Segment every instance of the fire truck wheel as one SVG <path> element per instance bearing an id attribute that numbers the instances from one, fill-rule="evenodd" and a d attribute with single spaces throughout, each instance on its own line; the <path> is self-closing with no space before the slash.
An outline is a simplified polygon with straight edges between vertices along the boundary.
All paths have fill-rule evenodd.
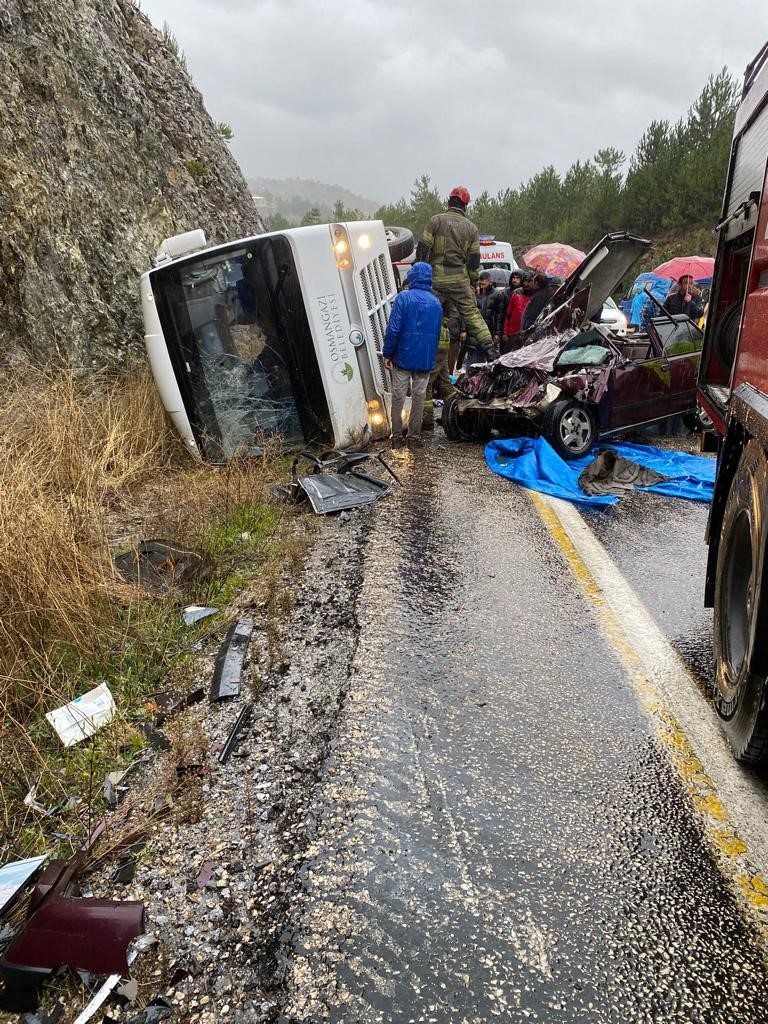
<path id="1" fill-rule="evenodd" d="M 441 424 L 448 440 L 455 442 L 484 443 L 490 439 L 492 432 L 490 420 L 482 412 L 471 410 L 462 412 L 458 407 L 459 396 L 451 396 L 444 403 L 441 420 Z"/>
<path id="2" fill-rule="evenodd" d="M 765 504 L 768 491 L 768 461 L 761 445 L 752 439 L 743 452 L 733 480 L 725 511 L 719 542 L 714 608 L 715 680 L 714 703 L 737 760 L 752 765 L 768 759 L 768 709 L 765 705 L 766 679 L 751 672 L 749 667 L 755 644 L 767 642 L 764 636 L 752 637 L 765 558 L 767 518 Z"/>
<path id="3" fill-rule="evenodd" d="M 741 300 L 732 305 L 724 314 L 717 328 L 713 343 L 714 351 L 722 369 L 729 375 L 734 362 L 743 303 Z"/>
<path id="4" fill-rule="evenodd" d="M 393 263 L 406 259 L 415 250 L 415 243 L 413 234 L 409 229 L 401 227 L 385 227 L 385 233 L 386 235 L 390 258 Z"/>

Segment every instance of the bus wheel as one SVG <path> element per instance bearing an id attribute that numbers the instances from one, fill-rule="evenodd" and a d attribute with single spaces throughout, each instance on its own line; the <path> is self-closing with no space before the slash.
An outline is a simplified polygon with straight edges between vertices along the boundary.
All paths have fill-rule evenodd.
<path id="1" fill-rule="evenodd" d="M 458 408 L 459 396 L 450 396 L 444 403 L 441 420 L 441 424 L 448 440 L 456 442 L 483 443 L 489 440 L 492 434 L 492 428 L 489 418 L 481 412 L 473 410 L 463 412 Z"/>
<path id="2" fill-rule="evenodd" d="M 394 263 L 404 260 L 412 254 L 415 248 L 415 242 L 413 234 L 409 229 L 401 227 L 385 227 L 385 231 L 389 252 L 390 260 Z"/>
<path id="3" fill-rule="evenodd" d="M 744 450 L 735 474 L 725 510 L 719 543 L 714 604 L 715 683 L 714 703 L 737 760 L 750 764 L 760 763 L 768 758 L 768 710 L 765 706 L 767 692 L 765 675 L 755 675 L 749 668 L 755 645 L 767 643 L 764 636 L 753 636 L 763 574 L 765 547 L 766 496 L 768 492 L 768 461 L 761 445 L 752 439 Z"/>

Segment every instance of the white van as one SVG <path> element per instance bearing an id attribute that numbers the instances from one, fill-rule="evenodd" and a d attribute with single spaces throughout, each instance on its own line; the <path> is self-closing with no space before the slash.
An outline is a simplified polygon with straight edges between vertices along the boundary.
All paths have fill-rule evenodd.
<path id="1" fill-rule="evenodd" d="M 286 229 L 208 248 L 203 231 L 189 232 L 164 241 L 158 254 L 157 266 L 142 276 L 141 291 L 147 353 L 163 403 L 190 453 L 214 463 L 259 449 L 264 436 L 280 435 L 289 447 L 298 448 L 315 443 L 344 449 L 389 435 L 390 377 L 383 364 L 382 350 L 385 330 L 396 288 L 385 227 L 377 220 Z M 394 244 L 393 253 L 402 255 L 404 242 Z"/>

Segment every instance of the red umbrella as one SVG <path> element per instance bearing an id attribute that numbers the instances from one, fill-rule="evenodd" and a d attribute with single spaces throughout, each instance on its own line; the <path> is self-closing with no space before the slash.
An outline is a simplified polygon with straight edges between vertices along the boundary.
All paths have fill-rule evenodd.
<path id="1" fill-rule="evenodd" d="M 652 270 L 654 274 L 661 277 L 676 280 L 685 275 L 691 275 L 696 281 L 711 279 L 713 275 L 714 265 L 714 259 L 710 257 L 696 256 L 674 257 Z"/>
<path id="2" fill-rule="evenodd" d="M 584 253 L 568 245 L 557 243 L 545 243 L 534 246 L 524 254 L 523 260 L 526 265 L 550 276 L 566 277 L 586 258 Z"/>

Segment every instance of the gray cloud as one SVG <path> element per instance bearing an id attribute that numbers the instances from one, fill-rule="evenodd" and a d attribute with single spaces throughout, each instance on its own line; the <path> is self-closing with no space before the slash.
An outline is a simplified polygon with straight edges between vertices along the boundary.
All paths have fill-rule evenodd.
<path id="1" fill-rule="evenodd" d="M 389 201 L 407 193 L 416 175 L 428 172 L 443 192 L 461 180 L 475 194 L 513 186 L 551 162 L 560 170 L 609 144 L 630 154 L 645 126 L 654 118 L 677 119 L 697 96 L 708 75 L 727 65 L 739 75 L 768 32 L 766 0 L 698 0 L 697 4 L 622 0 L 550 0 L 547 5 L 474 4 L 457 0 L 386 0 L 142 0 L 142 8 L 158 27 L 167 21 L 187 56 L 189 68 L 213 116 L 234 126 L 233 151 L 247 175 L 310 177 L 339 184 L 376 200 Z"/>

